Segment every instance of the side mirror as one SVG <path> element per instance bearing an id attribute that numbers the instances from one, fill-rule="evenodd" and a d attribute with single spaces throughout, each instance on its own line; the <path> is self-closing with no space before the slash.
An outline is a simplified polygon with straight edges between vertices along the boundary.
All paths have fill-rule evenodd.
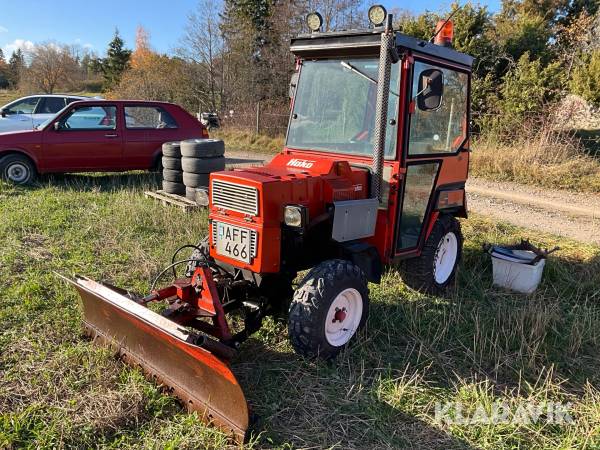
<path id="1" fill-rule="evenodd" d="M 61 123 L 57 121 L 53 125 L 53 129 L 56 131 L 60 131 L 62 129 L 61 124 Z"/>
<path id="2" fill-rule="evenodd" d="M 299 76 L 299 74 L 300 73 L 296 72 L 292 75 L 289 87 L 289 98 L 293 100 L 295 93 L 298 82 Z"/>
<path id="3" fill-rule="evenodd" d="M 442 101 L 443 91 L 443 72 L 438 69 L 426 69 L 419 74 L 417 101 L 418 108 L 423 111 L 434 110 L 440 107 Z"/>
<path id="4" fill-rule="evenodd" d="M 2 118 L 5 118 L 7 115 L 6 111 L 2 109 L 1 111 L 0 109 L 0 114 Z"/>

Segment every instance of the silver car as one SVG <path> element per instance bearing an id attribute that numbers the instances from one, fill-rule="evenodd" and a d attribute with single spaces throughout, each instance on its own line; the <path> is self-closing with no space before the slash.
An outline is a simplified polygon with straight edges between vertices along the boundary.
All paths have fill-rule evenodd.
<path id="1" fill-rule="evenodd" d="M 83 100 L 94 100 L 90 97 L 62 94 L 43 94 L 23 97 L 8 104 L 0 108 L 0 133 L 4 132 L 32 130 L 42 123 L 54 116 L 67 105 L 73 102 Z"/>

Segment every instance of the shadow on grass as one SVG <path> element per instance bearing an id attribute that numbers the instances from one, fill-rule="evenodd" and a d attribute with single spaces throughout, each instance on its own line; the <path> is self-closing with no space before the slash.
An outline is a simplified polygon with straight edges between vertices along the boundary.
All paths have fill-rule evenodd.
<path id="1" fill-rule="evenodd" d="M 289 442 L 299 447 L 382 448 L 470 448 L 466 442 L 418 418 L 426 410 L 430 422 L 434 413 L 432 403 L 437 397 L 441 402 L 457 400 L 461 384 L 480 384 L 490 387 L 490 395 L 503 400 L 528 395 L 521 386 L 530 386 L 538 395 L 552 395 L 558 390 L 579 396 L 587 383 L 598 386 L 600 369 L 597 357 L 600 310 L 598 303 L 600 279 L 600 254 L 583 262 L 555 255 L 548 263 L 543 281 L 537 293 L 525 296 L 493 288 L 489 257 L 477 248 L 465 249 L 463 268 L 457 287 L 448 298 L 430 297 L 403 287 L 397 274 L 388 271 L 383 288 L 373 287 L 368 329 L 355 344 L 331 363 L 309 361 L 293 353 L 284 340 L 268 347 L 254 338 L 244 345 L 240 356 L 233 366 L 250 403 L 260 418 L 255 431 L 265 433 L 271 443 Z M 539 384 L 547 376 L 550 384 Z M 282 325 L 278 335 L 286 334 Z"/>
<path id="2" fill-rule="evenodd" d="M 142 189 L 159 189 L 162 178 L 160 172 L 151 172 L 133 171 L 135 172 L 101 173 L 74 173 L 45 175 L 40 177 L 37 186 L 47 187 L 50 186 L 59 188 L 63 190 L 88 192 L 93 191 L 115 192 L 123 190 Z"/>

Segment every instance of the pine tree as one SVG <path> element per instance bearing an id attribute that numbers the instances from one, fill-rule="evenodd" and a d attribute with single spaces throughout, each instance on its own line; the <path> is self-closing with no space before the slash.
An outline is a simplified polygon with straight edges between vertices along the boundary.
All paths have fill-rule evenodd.
<path id="1" fill-rule="evenodd" d="M 110 90 L 118 84 L 124 71 L 128 68 L 131 55 L 131 50 L 124 48 L 124 40 L 121 38 L 117 28 L 113 40 L 108 44 L 107 57 L 97 63 L 103 74 L 104 80 L 104 90 Z"/>
<path id="2" fill-rule="evenodd" d="M 21 74 L 25 65 L 24 57 L 23 53 L 21 49 L 17 49 L 17 50 L 13 52 L 9 61 L 8 77 L 9 87 L 15 89 L 13 88 L 17 88 L 20 80 Z"/>

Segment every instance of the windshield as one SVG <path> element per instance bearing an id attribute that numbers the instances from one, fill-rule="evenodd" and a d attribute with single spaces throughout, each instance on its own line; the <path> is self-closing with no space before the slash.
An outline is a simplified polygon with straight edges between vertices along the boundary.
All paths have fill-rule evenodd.
<path id="1" fill-rule="evenodd" d="M 301 70 L 287 140 L 287 148 L 304 149 L 366 155 L 371 155 L 373 151 L 377 86 L 371 79 L 377 81 L 378 75 L 378 58 L 374 58 L 304 61 Z M 399 85 L 399 64 L 393 64 L 390 85 L 391 89 L 388 112 L 388 123 L 395 124 L 387 126 L 385 153 L 386 158 L 395 157 L 398 97 L 396 93 Z"/>

